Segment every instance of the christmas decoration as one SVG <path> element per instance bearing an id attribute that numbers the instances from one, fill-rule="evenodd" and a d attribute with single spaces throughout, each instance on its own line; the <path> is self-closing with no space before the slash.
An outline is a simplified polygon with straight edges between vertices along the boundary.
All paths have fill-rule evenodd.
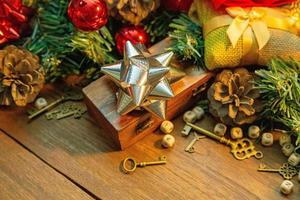
<path id="1" fill-rule="evenodd" d="M 22 30 L 22 26 L 26 23 L 27 23 L 27 14 L 26 16 L 28 9 L 24 6 L 22 5 L 22 1 L 20 0 L 0 0 L 0 44 L 2 44 L 8 41 L 13 40 L 19 39 Z"/>
<path id="2" fill-rule="evenodd" d="M 190 7 L 193 2 L 193 0 L 162 0 L 161 3 L 162 7 L 167 10 L 172 11 L 179 11 L 186 12 L 188 11 Z"/>
<path id="3" fill-rule="evenodd" d="M 260 116 L 277 121 L 282 123 L 289 127 L 292 133 L 298 137 L 297 144 L 300 148 L 300 84 L 300 63 L 294 60 L 273 59 L 271 63 L 269 64 L 269 68 L 267 69 L 256 70 L 255 72 L 259 77 L 255 83 L 256 87 L 261 93 L 264 109 Z"/>
<path id="4" fill-rule="evenodd" d="M 83 31 L 94 31 L 98 30 L 106 24 L 108 19 L 108 13 L 106 3 L 102 0 L 71 0 L 69 4 L 68 11 L 68 15 L 74 26 Z"/>
<path id="5" fill-rule="evenodd" d="M 212 0 L 212 2 L 215 8 L 217 9 L 229 7 L 237 7 L 235 6 L 242 7 L 276 7 L 291 3 L 295 1 L 296 0 Z"/>
<path id="6" fill-rule="evenodd" d="M 123 54 L 123 51 L 126 41 L 129 41 L 135 45 L 135 44 L 140 43 L 146 46 L 147 48 L 149 45 L 149 37 L 147 33 L 142 26 L 128 26 L 121 28 L 116 34 L 115 36 L 116 44 L 118 51 L 121 54 Z"/>
<path id="7" fill-rule="evenodd" d="M 6 47 L 2 50 L 0 50 L 0 105 L 10 105 L 15 104 L 18 106 L 23 106 L 34 101 L 39 92 L 42 88 L 44 83 L 44 77 L 41 67 L 40 69 L 39 58 L 26 50 L 18 48 L 12 45 Z"/>
<path id="8" fill-rule="evenodd" d="M 205 44 L 205 63 L 207 68 L 211 70 L 218 68 L 222 68 L 252 65 L 265 65 L 275 56 L 280 56 L 284 59 L 288 59 L 291 55 L 296 59 L 300 59 L 300 39 L 298 35 L 298 29 L 292 26 L 289 12 L 287 12 L 286 8 L 278 8 L 256 7 L 250 8 L 232 7 L 226 8 L 226 13 L 214 11 L 211 7 L 202 5 L 202 1 L 195 1 L 193 5 L 197 11 L 199 18 L 203 24 L 203 33 Z"/>
<path id="9" fill-rule="evenodd" d="M 169 33 L 170 39 L 171 37 L 172 43 L 170 49 L 171 50 L 179 57 L 184 60 L 189 61 L 191 61 L 199 66 L 205 67 L 204 66 L 203 58 L 204 52 L 204 40 L 203 42 L 201 27 L 196 23 L 191 20 L 188 16 L 184 14 L 180 14 L 179 17 L 174 19 L 170 25 L 169 25 L 171 29 L 174 29 Z"/>
<path id="10" fill-rule="evenodd" d="M 110 32 L 106 27 L 102 27 L 98 32 L 80 32 L 76 30 L 70 21 L 67 16 L 68 5 L 68 1 L 54 0 L 50 1 L 38 1 L 36 7 L 38 7 L 39 11 L 33 21 L 34 26 L 34 30 L 30 37 L 23 39 L 20 43 L 26 47 L 31 53 L 38 55 L 41 59 L 41 64 L 43 67 L 46 74 L 46 78 L 48 82 L 53 82 L 59 79 L 63 79 L 70 75 L 82 75 L 91 80 L 99 77 L 100 71 L 100 66 L 104 64 L 113 62 L 114 60 L 111 54 L 114 43 Z"/>
<path id="11" fill-rule="evenodd" d="M 257 114 L 261 111 L 260 103 L 258 99 L 259 95 L 259 91 L 254 88 L 254 78 L 246 69 L 242 68 L 238 68 L 233 71 L 228 70 L 224 70 L 219 74 L 217 76 L 215 81 L 209 89 L 208 92 L 209 106 L 209 110 L 212 115 L 220 119 L 220 121 L 226 124 L 231 125 L 241 125 L 247 123 L 251 123 L 257 118 Z"/>
<path id="12" fill-rule="evenodd" d="M 170 98 L 174 96 L 173 92 L 165 75 L 170 71 L 168 65 L 172 57 L 173 53 L 169 52 L 153 56 L 146 57 L 146 53 L 144 49 L 133 45 L 129 40 L 126 43 L 124 55 L 124 61 L 119 63 L 102 67 L 102 72 L 106 74 L 112 78 L 120 88 L 117 95 L 118 100 L 117 105 L 117 110 L 121 115 L 125 115 L 133 110 L 141 107 L 161 118 L 165 120 L 166 114 L 166 99 Z"/>
<path id="13" fill-rule="evenodd" d="M 107 3 L 110 9 L 113 16 L 118 15 L 119 15 L 124 19 L 134 25 L 137 25 L 144 19 L 153 11 L 157 9 L 159 6 L 159 0 L 106 0 Z"/>

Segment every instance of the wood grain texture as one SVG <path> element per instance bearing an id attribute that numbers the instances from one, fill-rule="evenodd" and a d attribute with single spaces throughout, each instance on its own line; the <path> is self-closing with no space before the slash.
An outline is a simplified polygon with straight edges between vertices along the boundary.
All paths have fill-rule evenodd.
<path id="1" fill-rule="evenodd" d="M 173 149 L 164 149 L 160 147 L 159 141 L 163 136 L 158 133 L 150 134 L 139 142 L 124 151 L 116 151 L 111 143 L 103 137 L 103 130 L 99 129 L 87 114 L 80 121 L 70 118 L 59 121 L 48 121 L 42 116 L 31 122 L 27 122 L 24 109 L 8 109 L 0 111 L 0 127 L 21 143 L 46 161 L 50 165 L 70 178 L 99 198 L 104 199 L 132 199 L 136 200 L 143 199 L 228 199 L 281 199 L 285 197 L 279 193 L 279 186 L 283 180 L 280 175 L 271 173 L 264 173 L 256 171 L 260 161 L 253 158 L 243 161 L 238 161 L 233 158 L 228 147 L 219 144 L 209 139 L 201 139 L 195 146 L 196 151 L 193 155 L 183 151 L 186 146 L 192 138 L 183 138 L 180 134 L 183 123 L 180 117 L 175 120 L 175 130 L 176 144 Z M 137 169 L 135 173 L 128 175 L 121 173 L 119 168 L 121 160 L 130 155 L 140 161 L 156 160 L 161 155 L 167 155 L 168 163 L 162 166 L 155 166 Z M 281 153 L 279 145 L 275 144 L 272 148 L 261 148 L 265 155 L 263 162 L 273 167 L 278 167 L 287 160 Z M 295 190 L 288 199 L 299 199 L 300 191 L 299 184 L 294 177 Z M 213 120 L 203 120 L 201 125 L 211 129 Z M 42 96 L 49 97 L 53 94 L 45 91 Z"/>
<path id="2" fill-rule="evenodd" d="M 0 200 L 17 199 L 25 200 L 30 199 L 59 199 L 63 200 L 68 199 L 92 199 L 83 191 L 63 176 L 44 163 L 10 138 L 1 131 L 0 132 Z"/>

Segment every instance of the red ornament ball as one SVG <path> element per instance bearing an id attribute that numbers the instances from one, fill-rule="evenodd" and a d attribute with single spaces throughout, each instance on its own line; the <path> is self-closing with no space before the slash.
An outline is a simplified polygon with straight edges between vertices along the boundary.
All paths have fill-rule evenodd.
<path id="1" fill-rule="evenodd" d="M 106 4 L 104 0 L 71 0 L 68 7 L 68 15 L 70 19 L 74 26 L 80 30 L 85 31 L 94 31 L 98 30 L 107 23 L 108 19 L 108 10 Z"/>
<path id="2" fill-rule="evenodd" d="M 161 6 L 165 9 L 171 11 L 175 11 L 188 12 L 188 9 L 189 11 L 191 5 L 193 2 L 193 0 L 165 0 L 161 1 Z"/>
<path id="3" fill-rule="evenodd" d="M 147 48 L 149 45 L 149 36 L 146 31 L 145 31 L 143 26 L 127 26 L 129 27 L 124 27 L 122 28 L 116 33 L 115 38 L 117 48 L 119 53 L 122 54 L 123 54 L 123 52 L 126 41 L 128 41 L 128 40 L 134 44 L 140 43 L 145 45 Z"/>

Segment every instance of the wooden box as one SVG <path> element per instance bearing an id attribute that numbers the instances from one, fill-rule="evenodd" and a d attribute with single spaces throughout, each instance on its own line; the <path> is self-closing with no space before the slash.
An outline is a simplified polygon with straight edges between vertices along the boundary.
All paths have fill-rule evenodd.
<path id="1" fill-rule="evenodd" d="M 107 76 L 103 76 L 86 87 L 82 90 L 85 96 L 85 101 L 90 115 L 94 118 L 98 125 L 105 129 L 105 136 L 113 140 L 119 149 L 124 149 L 135 143 L 147 135 L 155 131 L 161 124 L 162 120 L 145 111 L 134 111 L 126 115 L 121 116 L 117 112 L 117 101 L 116 96 L 117 88 L 113 81 L 110 80 Z M 212 77 L 212 73 L 207 73 L 192 66 L 184 70 L 187 74 L 186 76 L 171 85 L 175 96 L 167 102 L 167 119 L 170 120 L 177 116 L 194 104 L 198 100 L 197 95 L 205 83 Z M 150 48 L 150 52 L 153 53 L 155 49 L 163 49 L 167 43 L 165 40 L 164 42 L 159 44 L 152 48 Z"/>

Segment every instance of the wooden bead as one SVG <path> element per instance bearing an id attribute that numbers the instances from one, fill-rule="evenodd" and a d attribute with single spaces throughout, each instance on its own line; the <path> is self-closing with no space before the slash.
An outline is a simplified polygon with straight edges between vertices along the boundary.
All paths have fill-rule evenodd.
<path id="1" fill-rule="evenodd" d="M 183 116 L 183 120 L 186 122 L 193 123 L 197 120 L 197 116 L 195 112 L 191 111 L 186 111 L 188 112 L 185 112 Z"/>
<path id="2" fill-rule="evenodd" d="M 293 153 L 292 153 L 288 159 L 288 163 L 291 165 L 296 167 L 299 163 L 300 165 L 300 154 L 299 154 L 295 152 Z"/>
<path id="3" fill-rule="evenodd" d="M 160 128 L 161 131 L 166 134 L 170 134 L 174 129 L 174 124 L 170 121 L 165 120 L 165 121 L 162 122 Z"/>
<path id="4" fill-rule="evenodd" d="M 197 106 L 193 108 L 192 112 L 194 112 L 195 113 L 198 120 L 202 118 L 204 116 L 205 112 L 202 107 L 198 106 Z"/>
<path id="5" fill-rule="evenodd" d="M 282 148 L 282 152 L 285 156 L 289 157 L 293 152 L 295 148 L 293 144 L 289 143 L 285 143 Z"/>
<path id="6" fill-rule="evenodd" d="M 249 127 L 248 130 L 248 137 L 252 139 L 255 139 L 259 137 L 260 135 L 260 130 L 259 126 L 253 125 Z"/>
<path id="7" fill-rule="evenodd" d="M 290 135 L 286 134 L 288 133 L 285 133 L 281 134 L 281 135 L 279 139 L 279 144 L 282 146 L 287 143 L 291 143 L 291 139 Z"/>
<path id="8" fill-rule="evenodd" d="M 47 106 L 48 104 L 47 100 L 44 98 L 41 97 L 37 99 L 36 100 L 34 104 L 35 107 L 39 110 Z"/>
<path id="9" fill-rule="evenodd" d="M 283 194 L 287 195 L 291 193 L 293 190 L 294 184 L 289 180 L 284 180 L 280 186 L 280 190 Z"/>
<path id="10" fill-rule="evenodd" d="M 230 134 L 231 132 L 231 138 L 234 139 L 238 139 L 243 138 L 243 132 L 241 128 L 239 127 L 233 127 L 235 128 L 231 128 Z"/>
<path id="11" fill-rule="evenodd" d="M 263 132 L 261 143 L 263 143 L 261 144 L 265 146 L 269 146 L 273 145 L 273 135 L 270 133 L 266 133 L 268 132 L 264 133 Z"/>
<path id="12" fill-rule="evenodd" d="M 227 130 L 227 128 L 225 124 L 221 123 L 217 123 L 214 128 L 214 133 L 219 136 L 224 136 Z"/>
<path id="13" fill-rule="evenodd" d="M 162 139 L 161 143 L 163 147 L 168 148 L 169 148 L 173 147 L 175 143 L 175 139 L 174 136 L 170 135 L 171 134 L 166 134 Z"/>

